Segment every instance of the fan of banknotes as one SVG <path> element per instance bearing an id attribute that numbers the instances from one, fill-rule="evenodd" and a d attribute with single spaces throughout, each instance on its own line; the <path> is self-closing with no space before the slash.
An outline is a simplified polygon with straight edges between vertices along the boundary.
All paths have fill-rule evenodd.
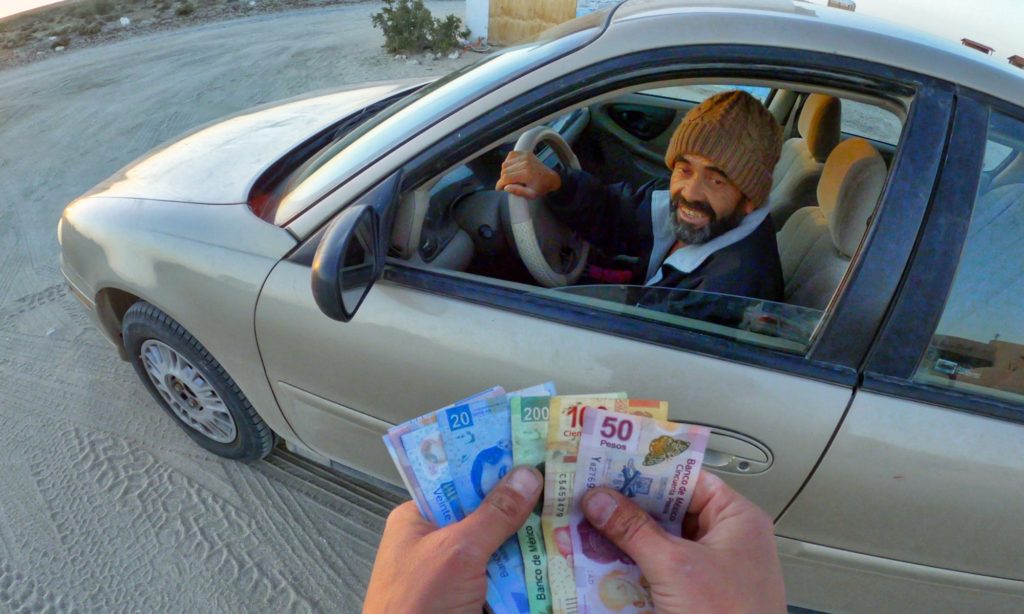
<path id="1" fill-rule="evenodd" d="M 509 393 L 498 386 L 390 429 L 383 439 L 407 487 L 424 517 L 441 527 L 458 521 L 476 509 L 488 493 L 515 464 L 534 464 L 546 477 L 542 502 L 519 531 L 489 561 L 487 605 L 497 614 L 531 614 L 614 613 L 654 611 L 648 585 L 635 563 L 586 521 L 579 504 L 587 490 L 601 485 L 613 488 L 631 498 L 667 530 L 678 536 L 699 473 L 710 431 L 707 427 L 667 422 L 668 405 L 665 401 L 631 400 L 623 393 L 557 396 L 552 382 Z"/>

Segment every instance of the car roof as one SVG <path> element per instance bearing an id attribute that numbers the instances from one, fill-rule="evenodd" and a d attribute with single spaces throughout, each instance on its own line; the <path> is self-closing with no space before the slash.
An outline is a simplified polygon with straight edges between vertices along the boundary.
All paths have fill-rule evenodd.
<path id="1" fill-rule="evenodd" d="M 941 38 L 887 21 L 849 11 L 809 3 L 801 0 L 628 0 L 613 11 L 606 35 L 614 36 L 616 26 L 637 20 L 654 18 L 661 20 L 675 16 L 684 19 L 686 26 L 678 29 L 678 44 L 748 44 L 823 52 L 858 58 L 953 82 L 1018 105 L 1024 98 L 1024 70 Z"/>

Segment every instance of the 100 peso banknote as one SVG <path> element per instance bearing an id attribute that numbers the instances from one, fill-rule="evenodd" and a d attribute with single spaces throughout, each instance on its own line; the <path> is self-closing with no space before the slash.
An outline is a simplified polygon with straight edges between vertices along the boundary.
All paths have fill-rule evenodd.
<path id="1" fill-rule="evenodd" d="M 671 534 L 681 535 L 682 523 L 696 484 L 710 432 L 709 428 L 629 415 L 590 412 L 584 417 L 578 456 L 578 470 L 574 487 L 571 523 L 574 570 L 579 611 L 586 614 L 654 612 L 654 606 L 647 583 L 634 562 L 593 527 L 583 516 L 581 502 L 587 491 L 598 486 L 611 487 L 633 500 Z"/>

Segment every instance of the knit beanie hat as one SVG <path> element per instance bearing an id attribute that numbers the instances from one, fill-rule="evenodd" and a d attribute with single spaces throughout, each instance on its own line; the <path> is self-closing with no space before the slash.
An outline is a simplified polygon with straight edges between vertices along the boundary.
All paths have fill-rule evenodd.
<path id="1" fill-rule="evenodd" d="M 718 93 L 705 100 L 687 113 L 673 135 L 665 156 L 665 161 L 670 170 L 674 168 L 676 159 L 685 154 L 695 154 L 711 159 L 728 177 L 758 208 L 766 201 L 771 189 L 773 170 L 780 157 L 782 142 L 782 129 L 767 109 L 749 93 L 739 90 Z"/>

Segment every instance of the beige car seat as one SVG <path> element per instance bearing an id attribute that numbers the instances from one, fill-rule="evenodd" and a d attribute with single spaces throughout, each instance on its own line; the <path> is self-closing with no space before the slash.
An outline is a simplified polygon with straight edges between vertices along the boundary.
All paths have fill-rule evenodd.
<path id="1" fill-rule="evenodd" d="M 816 189 L 826 160 L 840 140 L 841 104 L 838 98 L 821 94 L 812 94 L 807 99 L 800 114 L 797 128 L 801 136 L 789 139 L 783 144 L 779 161 L 773 171 L 773 185 L 768 201 L 775 228 L 782 228 L 790 216 L 799 208 L 816 204 Z"/>
<path id="2" fill-rule="evenodd" d="M 800 208 L 792 215 L 777 236 L 785 284 L 785 298 L 788 303 L 823 310 L 838 287 L 863 236 L 885 183 L 887 171 L 884 160 L 875 148 L 864 139 L 852 138 L 838 144 L 826 161 L 817 189 L 818 206 Z"/>

